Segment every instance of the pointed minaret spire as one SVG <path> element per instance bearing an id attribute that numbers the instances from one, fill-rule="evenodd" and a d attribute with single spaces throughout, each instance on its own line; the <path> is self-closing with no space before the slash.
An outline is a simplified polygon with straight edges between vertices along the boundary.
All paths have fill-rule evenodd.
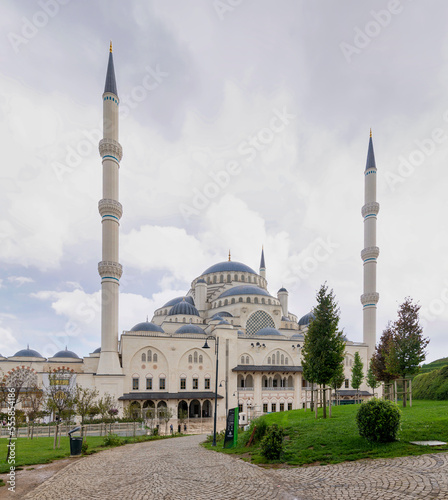
<path id="1" fill-rule="evenodd" d="M 231 252 L 229 248 L 228 262 L 229 261 L 230 263 L 231 259 Z"/>
<path id="2" fill-rule="evenodd" d="M 363 293 L 361 297 L 361 302 L 363 306 L 363 340 L 368 346 L 368 354 L 369 360 L 374 351 L 376 342 L 376 320 L 377 304 L 379 300 L 376 283 L 377 259 L 379 255 L 379 249 L 376 245 L 376 229 L 377 215 L 379 211 L 379 205 L 376 200 L 377 170 L 375 160 L 371 130 L 365 171 L 365 203 L 362 209 L 362 215 L 364 219 L 364 248 L 361 253 L 361 257 L 363 261 L 364 278 Z"/>
<path id="3" fill-rule="evenodd" d="M 266 270 L 264 254 L 264 247 L 262 246 L 261 260 L 260 263 L 260 276 L 261 276 L 266 279 Z"/>
<path id="4" fill-rule="evenodd" d="M 113 58 L 112 49 L 112 42 L 110 42 L 110 48 L 108 64 L 105 84 L 104 93 L 112 93 L 118 97 L 115 75 Z"/>

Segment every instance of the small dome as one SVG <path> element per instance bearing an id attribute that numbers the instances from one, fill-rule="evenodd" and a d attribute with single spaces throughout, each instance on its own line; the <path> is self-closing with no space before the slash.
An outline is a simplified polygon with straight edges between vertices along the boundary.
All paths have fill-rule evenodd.
<path id="1" fill-rule="evenodd" d="M 295 339 L 302 340 L 304 339 L 304 336 L 303 335 L 299 333 L 296 333 L 291 336 L 291 339 Z"/>
<path id="2" fill-rule="evenodd" d="M 299 321 L 298 324 L 301 326 L 308 326 L 311 321 L 315 319 L 315 316 L 312 311 L 302 317 Z"/>
<path id="3" fill-rule="evenodd" d="M 225 317 L 233 317 L 233 315 L 231 313 L 224 311 L 217 313 L 220 315 L 218 316 Z"/>
<path id="4" fill-rule="evenodd" d="M 97 353 L 101 353 L 101 347 L 97 348 L 97 349 L 93 351 L 93 354 Z"/>
<path id="5" fill-rule="evenodd" d="M 194 302 L 193 297 L 189 296 L 180 296 L 182 297 L 177 297 L 173 299 L 172 299 L 162 306 L 163 307 L 168 307 L 173 306 L 179 303 L 180 302 L 185 301 L 193 305 L 194 305 Z"/>
<path id="6" fill-rule="evenodd" d="M 185 334 L 190 333 L 194 333 L 205 334 L 205 331 L 200 327 L 196 325 L 190 324 L 186 325 L 184 325 L 178 329 L 175 333 Z"/>
<path id="7" fill-rule="evenodd" d="M 238 330 L 237 333 L 239 335 L 244 335 L 244 331 L 240 330 Z"/>
<path id="8" fill-rule="evenodd" d="M 185 300 L 182 300 L 182 301 L 174 305 L 169 312 L 168 315 L 173 316 L 171 315 L 176 315 L 180 314 L 189 315 L 199 316 L 199 313 L 195 306 L 193 305 L 189 302 Z"/>
<path id="9" fill-rule="evenodd" d="M 219 321 L 223 320 L 222 316 L 220 314 L 216 314 L 209 320 L 212 321 Z"/>
<path id="10" fill-rule="evenodd" d="M 206 282 L 203 278 L 199 278 L 201 279 L 197 280 L 196 284 L 201 284 L 199 283 L 203 284 L 206 284 Z"/>
<path id="11" fill-rule="evenodd" d="M 269 293 L 265 290 L 257 286 L 251 285 L 240 285 L 231 288 L 223 292 L 218 298 L 222 298 L 230 296 L 241 295 L 261 295 L 270 297 Z"/>
<path id="12" fill-rule="evenodd" d="M 261 329 L 254 334 L 254 336 L 268 336 L 272 335 L 279 336 L 283 336 L 277 329 L 270 327 L 266 327 Z"/>
<path id="13" fill-rule="evenodd" d="M 214 273 L 223 272 L 245 272 L 253 274 L 258 274 L 248 266 L 242 263 L 234 261 L 226 261 L 214 265 L 205 270 L 202 274 L 203 275 Z"/>
<path id="14" fill-rule="evenodd" d="M 287 322 L 291 321 L 288 317 L 282 316 L 281 321 L 287 321 Z"/>
<path id="15" fill-rule="evenodd" d="M 14 354 L 14 357 L 32 357 L 43 358 L 43 356 L 39 353 L 36 351 L 28 348 L 27 349 L 23 349 Z"/>
<path id="16" fill-rule="evenodd" d="M 288 293 L 287 292 L 286 288 L 283 287 L 279 289 L 278 292 L 279 293 L 284 292 Z"/>
<path id="17" fill-rule="evenodd" d="M 225 324 L 226 325 L 230 325 L 230 323 L 225 320 L 222 319 L 218 324 L 219 325 Z"/>
<path id="18" fill-rule="evenodd" d="M 148 331 L 159 332 L 164 333 L 164 330 L 159 326 L 151 322 L 146 321 L 138 324 L 133 327 L 130 331 Z"/>
<path id="19" fill-rule="evenodd" d="M 71 358 L 80 359 L 78 355 L 72 351 L 70 351 L 66 349 L 58 352 L 52 357 L 55 358 Z"/>

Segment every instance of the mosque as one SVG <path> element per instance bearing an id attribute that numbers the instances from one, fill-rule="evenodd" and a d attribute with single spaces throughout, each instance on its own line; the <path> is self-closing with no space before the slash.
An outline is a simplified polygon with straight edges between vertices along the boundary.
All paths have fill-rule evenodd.
<path id="1" fill-rule="evenodd" d="M 241 424 L 247 419 L 259 414 L 303 408 L 309 396 L 309 384 L 302 377 L 301 350 L 313 313 L 309 312 L 300 317 L 289 311 L 289 293 L 283 286 L 274 296 L 269 290 L 263 249 L 258 273 L 246 264 L 227 259 L 206 269 L 191 282 L 191 286 L 184 296 L 174 298 L 155 311 L 151 320 L 138 323 L 118 336 L 119 282 L 123 269 L 119 261 L 119 222 L 122 215 L 122 206 L 118 200 L 120 162 L 123 149 L 118 141 L 119 123 L 119 102 L 111 45 L 103 97 L 103 137 L 99 145 L 103 168 L 103 196 L 98 205 L 102 227 L 102 259 L 98 266 L 102 292 L 101 347 L 82 358 L 72 351 L 64 350 L 47 359 L 28 347 L 7 358 L 0 357 L 0 368 L 6 373 L 19 366 L 27 366 L 36 372 L 40 384 L 47 385 L 49 371 L 61 368 L 69 369 L 80 386 L 98 389 L 100 395 L 108 393 L 116 399 L 120 415 L 128 405 L 138 410 L 165 407 L 171 408 L 175 419 L 182 414 L 191 419 L 212 420 L 216 392 L 218 425 L 223 426 L 228 408 L 239 407 Z M 340 398 L 351 399 L 355 392 L 350 385 L 351 369 L 355 352 L 359 352 L 365 368 L 376 345 L 376 309 L 379 296 L 376 290 L 376 264 L 379 250 L 376 244 L 376 223 L 379 205 L 376 201 L 376 168 L 371 135 L 370 137 L 365 174 L 365 204 L 362 209 L 364 224 L 364 250 L 360 253 L 364 264 L 364 292 L 361 298 L 364 319 L 362 344 L 346 340 L 345 382 L 339 392 Z M 365 383 L 361 388 L 364 395 L 368 394 Z"/>

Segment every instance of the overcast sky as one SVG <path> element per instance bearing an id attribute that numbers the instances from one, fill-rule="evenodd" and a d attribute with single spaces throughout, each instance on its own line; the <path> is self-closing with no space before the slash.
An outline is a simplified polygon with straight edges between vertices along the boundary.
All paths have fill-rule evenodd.
<path id="1" fill-rule="evenodd" d="M 258 270 L 262 244 L 265 250 L 269 290 L 274 296 L 282 285 L 290 291 L 290 310 L 300 317 L 314 307 L 316 291 L 325 280 L 334 291 L 341 309 L 341 325 L 349 339 L 362 342 L 362 267 L 364 174 L 370 126 L 372 130 L 378 173 L 378 247 L 378 337 L 407 295 L 420 303 L 425 334 L 430 337 L 427 361 L 448 355 L 448 228 L 446 224 L 448 175 L 448 3 L 438 0 L 430 2 L 402 0 L 376 1 L 218 0 L 102 1 L 46 0 L 21 2 L 2 0 L 0 7 L 0 128 L 2 159 L 0 166 L 0 354 L 7 356 L 28 345 L 48 357 L 66 346 L 83 356 L 100 346 L 99 283 L 97 264 L 101 259 L 101 224 L 97 206 L 101 196 L 102 168 L 97 146 L 102 122 L 102 101 L 110 38 L 113 42 L 115 69 L 121 106 L 120 139 L 124 154 L 120 170 L 120 200 L 125 211 L 121 223 L 120 260 L 125 269 L 120 288 L 120 331 L 131 328 L 171 298 L 187 292 L 193 279 L 211 265 L 231 257 Z"/>

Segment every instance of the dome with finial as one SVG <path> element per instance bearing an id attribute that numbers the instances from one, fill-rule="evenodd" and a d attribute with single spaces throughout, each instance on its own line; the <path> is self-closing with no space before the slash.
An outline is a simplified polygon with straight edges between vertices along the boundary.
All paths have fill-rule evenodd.
<path id="1" fill-rule="evenodd" d="M 23 349 L 15 353 L 13 357 L 31 357 L 45 359 L 40 353 L 36 351 L 29 348 L 29 344 L 28 344 L 26 349 Z"/>
<path id="2" fill-rule="evenodd" d="M 53 358 L 67 358 L 80 359 L 78 355 L 72 351 L 69 351 L 66 346 L 65 350 L 62 350 L 54 354 Z"/>
<path id="3" fill-rule="evenodd" d="M 159 332 L 164 333 L 164 330 L 160 326 L 148 321 L 134 325 L 136 326 L 132 327 L 130 331 L 138 332 L 139 331 L 148 331 Z"/>
<path id="4" fill-rule="evenodd" d="M 185 300 L 181 300 L 183 301 L 179 302 L 172 307 L 168 314 L 168 315 L 172 316 L 173 315 L 190 315 L 199 316 L 199 313 L 195 306 L 193 305 L 189 302 Z"/>
<path id="5" fill-rule="evenodd" d="M 298 322 L 299 326 L 308 326 L 312 320 L 313 321 L 315 318 L 315 316 L 312 311 L 303 316 Z"/>

